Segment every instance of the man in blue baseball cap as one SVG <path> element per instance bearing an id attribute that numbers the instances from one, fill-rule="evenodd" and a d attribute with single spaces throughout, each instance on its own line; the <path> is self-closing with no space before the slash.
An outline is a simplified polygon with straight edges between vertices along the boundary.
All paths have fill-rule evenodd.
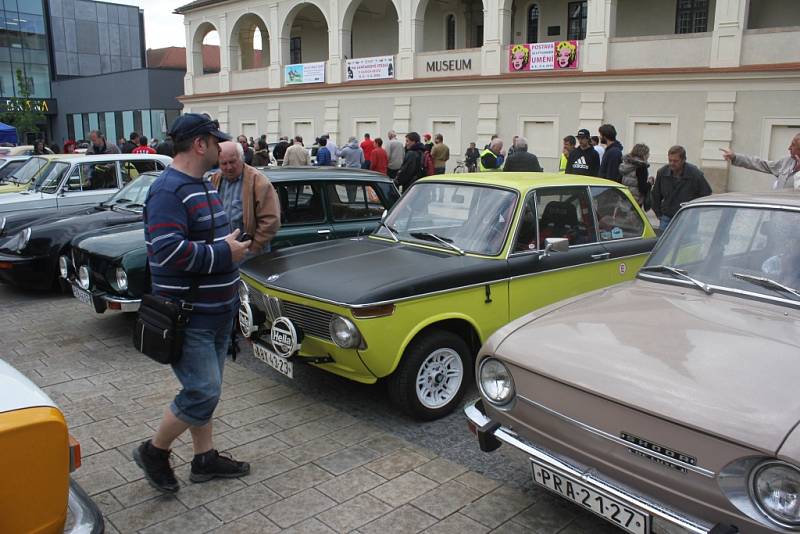
<path id="1" fill-rule="evenodd" d="M 231 478 L 250 474 L 250 465 L 219 453 L 213 446 L 211 421 L 221 393 L 224 365 L 235 315 L 238 309 L 238 265 L 251 243 L 238 240 L 240 230 L 230 231 L 229 220 L 217 191 L 202 176 L 217 165 L 220 152 L 219 141 L 229 141 L 232 137 L 220 131 L 218 122 L 205 115 L 188 113 L 178 118 L 168 132 L 174 143 L 175 156 L 172 165 L 163 172 L 150 189 L 144 210 L 145 234 L 153 294 L 178 300 L 189 314 L 181 357 L 171 366 L 182 387 L 166 411 L 155 435 L 134 450 L 133 457 L 150 484 L 158 490 L 175 493 L 180 487 L 169 461 L 171 444 L 188 429 L 191 433 L 194 452 L 190 475 L 191 482 L 204 482 L 216 477 Z"/>

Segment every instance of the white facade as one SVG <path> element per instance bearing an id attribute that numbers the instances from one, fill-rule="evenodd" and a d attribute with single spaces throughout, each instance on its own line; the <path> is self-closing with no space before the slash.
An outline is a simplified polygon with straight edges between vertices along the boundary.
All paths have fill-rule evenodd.
<path id="1" fill-rule="evenodd" d="M 768 158 L 783 157 L 792 135 L 800 128 L 800 0 L 694 0 L 702 9 L 678 16 L 678 0 L 588 0 L 576 71 L 509 72 L 509 44 L 568 40 L 580 21 L 567 18 L 580 2 L 556 0 L 199 0 L 180 9 L 185 19 L 188 64 L 183 101 L 186 110 L 212 114 L 232 133 L 266 133 L 271 142 L 279 135 L 302 135 L 307 139 L 329 132 L 337 143 L 364 132 L 384 136 L 388 130 L 442 133 L 451 149 L 451 168 L 472 140 L 482 146 L 493 133 L 505 138 L 523 134 L 547 171 L 556 169 L 562 138 L 585 127 L 594 133 L 602 122 L 615 124 L 622 144 L 648 143 L 655 165 L 666 162 L 666 149 L 675 143 L 686 146 L 690 161 L 702 166 L 716 191 L 765 189 L 771 177 L 729 167 L 721 158 L 720 146 Z M 348 82 L 346 59 L 393 55 L 393 79 Z M 299 61 L 303 63 L 324 62 L 324 83 L 297 85 L 288 83 L 285 66 Z M 202 41 L 211 30 L 219 33 L 221 72 L 203 75 Z M 253 49 L 254 35 L 261 35 L 260 53 Z M 692 33 L 675 33 L 686 24 L 690 24 Z"/>

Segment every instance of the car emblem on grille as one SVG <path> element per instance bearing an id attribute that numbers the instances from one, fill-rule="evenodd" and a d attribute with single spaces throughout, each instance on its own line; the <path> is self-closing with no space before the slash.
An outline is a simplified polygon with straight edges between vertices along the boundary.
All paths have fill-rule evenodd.
<path id="1" fill-rule="evenodd" d="M 279 357 L 287 358 L 294 354 L 300 347 L 298 333 L 294 325 L 291 320 L 285 317 L 277 317 L 272 324 L 270 337 L 273 347 Z"/>
<path id="2" fill-rule="evenodd" d="M 659 456 L 650 455 L 633 448 L 628 449 L 631 453 L 642 457 L 659 464 L 685 473 L 688 470 L 683 465 L 697 466 L 697 459 L 688 455 L 625 432 L 621 432 L 620 437 L 628 442 L 651 451 L 659 455 Z"/>
<path id="3" fill-rule="evenodd" d="M 274 275 L 270 275 L 267 279 L 267 282 L 273 282 L 279 279 L 280 275 L 278 274 L 272 274 Z"/>
<path id="4" fill-rule="evenodd" d="M 249 338 L 251 334 L 258 330 L 258 329 L 254 323 L 254 317 L 252 309 L 248 302 L 242 301 L 241 300 L 238 314 L 239 318 L 239 327 L 242 334 L 245 338 Z"/>

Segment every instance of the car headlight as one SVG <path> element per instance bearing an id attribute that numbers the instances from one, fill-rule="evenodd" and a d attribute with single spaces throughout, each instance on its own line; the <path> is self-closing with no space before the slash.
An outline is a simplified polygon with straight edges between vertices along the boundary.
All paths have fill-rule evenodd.
<path id="1" fill-rule="evenodd" d="M 800 472 L 797 468 L 782 462 L 773 461 L 763 464 L 754 471 L 751 488 L 754 501 L 759 508 L 773 520 L 785 527 L 794 528 L 800 526 Z"/>
<path id="2" fill-rule="evenodd" d="M 360 334 L 353 322 L 346 318 L 339 316 L 334 316 L 330 322 L 329 328 L 332 339 L 336 345 L 342 348 L 349 349 L 359 346 L 361 339 Z"/>
<path id="3" fill-rule="evenodd" d="M 126 291 L 128 287 L 128 280 L 126 272 L 123 267 L 118 267 L 115 272 L 116 276 L 116 282 L 117 286 L 120 291 Z"/>
<path id="4" fill-rule="evenodd" d="M 69 259 L 63 255 L 59 257 L 59 268 L 61 278 L 67 279 L 69 275 Z"/>
<path id="5" fill-rule="evenodd" d="M 79 283 L 82 288 L 86 290 L 90 289 L 90 276 L 88 267 L 86 265 L 82 265 L 79 269 L 78 273 Z"/>
<path id="6" fill-rule="evenodd" d="M 515 394 L 515 389 L 513 380 L 510 372 L 506 366 L 500 361 L 494 358 L 485 358 L 481 364 L 479 370 L 479 387 L 484 396 L 493 404 L 500 405 L 504 405 L 511 401 Z"/>
<path id="7" fill-rule="evenodd" d="M 20 252 L 25 248 L 29 241 L 31 236 L 31 227 L 26 227 L 11 238 L 6 245 L 6 248 L 11 251 Z"/>

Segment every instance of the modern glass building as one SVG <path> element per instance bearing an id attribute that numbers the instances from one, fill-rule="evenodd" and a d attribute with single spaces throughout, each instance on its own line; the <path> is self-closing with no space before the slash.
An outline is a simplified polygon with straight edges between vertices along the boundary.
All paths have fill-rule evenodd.
<path id="1" fill-rule="evenodd" d="M 51 98 L 51 80 L 49 62 L 49 45 L 43 0 L 5 0 L 0 3 L 2 10 L 0 14 L 0 97 L 21 97 L 15 72 L 20 71 L 29 88 L 32 98 Z"/>

